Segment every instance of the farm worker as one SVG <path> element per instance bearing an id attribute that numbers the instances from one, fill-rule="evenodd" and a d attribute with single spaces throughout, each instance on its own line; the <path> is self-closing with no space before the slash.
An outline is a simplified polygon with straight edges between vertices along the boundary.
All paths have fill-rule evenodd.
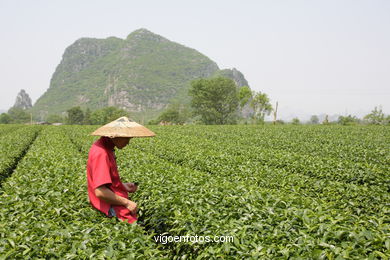
<path id="1" fill-rule="evenodd" d="M 130 120 L 126 117 L 122 117 L 114 121 L 99 128 L 90 135 L 101 136 L 90 148 L 87 164 L 87 172 L 88 192 L 89 200 L 93 207 L 110 217 L 116 217 L 133 224 L 137 219 L 137 204 L 129 199 L 128 194 L 136 191 L 138 187 L 135 183 L 122 183 L 118 172 L 114 148 L 122 149 L 128 144 L 131 138 L 138 137 L 151 137 L 156 135 L 153 132 L 141 125 L 135 122 Z"/>

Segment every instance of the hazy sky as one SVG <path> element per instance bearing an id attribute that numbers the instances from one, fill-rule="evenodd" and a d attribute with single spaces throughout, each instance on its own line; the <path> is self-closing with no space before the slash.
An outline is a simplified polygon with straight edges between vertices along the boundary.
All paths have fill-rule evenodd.
<path id="1" fill-rule="evenodd" d="M 376 106 L 381 105 L 385 113 L 390 114 L 390 0 L 344 0 L 302 1 L 298 0 L 240 1 L 217 0 L 175 1 L 140 1 L 54 0 L 40 1 L 0 0 L 0 109 L 7 109 L 13 105 L 17 94 L 23 87 L 34 101 L 49 87 L 51 77 L 60 61 L 66 47 L 82 37 L 105 38 L 111 36 L 124 38 L 136 29 L 145 28 L 168 39 L 198 50 L 216 62 L 220 68 L 236 68 L 243 73 L 252 89 L 267 93 L 273 103 L 279 101 L 279 114 L 285 118 L 291 114 L 299 116 L 324 113 L 333 114 L 351 114 L 361 116 L 369 112 Z"/>

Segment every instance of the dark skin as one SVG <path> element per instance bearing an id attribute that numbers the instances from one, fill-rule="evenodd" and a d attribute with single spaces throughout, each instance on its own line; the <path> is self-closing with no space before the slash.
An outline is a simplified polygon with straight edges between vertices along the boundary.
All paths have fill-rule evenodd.
<path id="1" fill-rule="evenodd" d="M 111 138 L 111 139 L 115 146 L 116 147 L 119 149 L 123 149 L 126 145 L 127 146 L 131 138 L 127 137 L 114 137 L 116 138 Z"/>
<path id="2" fill-rule="evenodd" d="M 96 197 L 105 201 L 111 205 L 119 205 L 124 206 L 129 209 L 132 214 L 136 214 L 137 210 L 137 204 L 134 202 L 130 200 L 117 195 L 113 192 L 105 185 L 104 185 L 95 189 L 95 193 Z M 116 137 L 111 139 L 117 149 L 122 149 L 126 146 L 127 146 L 131 138 L 127 137 Z M 123 183 L 124 186 L 128 192 L 133 193 L 137 190 L 137 186 L 133 183 Z"/>

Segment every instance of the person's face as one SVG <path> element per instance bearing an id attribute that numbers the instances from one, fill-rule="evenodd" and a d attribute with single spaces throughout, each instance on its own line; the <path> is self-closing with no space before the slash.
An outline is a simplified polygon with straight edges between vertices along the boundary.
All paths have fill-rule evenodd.
<path id="1" fill-rule="evenodd" d="M 113 142 L 115 146 L 119 149 L 121 149 L 125 147 L 129 142 L 131 138 L 127 137 L 116 137 L 112 139 Z"/>

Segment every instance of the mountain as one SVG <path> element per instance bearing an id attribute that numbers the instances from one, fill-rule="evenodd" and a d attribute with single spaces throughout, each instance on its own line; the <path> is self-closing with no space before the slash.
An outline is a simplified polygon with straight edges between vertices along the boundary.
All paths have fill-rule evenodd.
<path id="1" fill-rule="evenodd" d="M 240 87 L 245 86 L 249 86 L 249 85 L 243 74 L 239 71 L 237 69 L 233 68 L 234 69 L 225 69 L 217 71 L 214 75 L 215 76 L 220 76 L 224 77 L 229 78 L 235 81 L 236 85 Z"/>
<path id="2" fill-rule="evenodd" d="M 133 32 L 125 39 L 110 37 L 106 39 L 81 38 L 66 49 L 61 61 L 52 77 L 49 88 L 36 102 L 33 107 L 33 113 L 41 118 L 49 114 L 55 113 L 59 114 L 74 106 L 80 106 L 84 108 L 96 109 L 108 106 L 115 106 L 130 111 L 134 119 L 141 118 L 151 118 L 156 116 L 171 102 L 189 103 L 188 90 L 191 80 L 219 75 L 225 75 L 235 80 L 238 84 L 247 83 L 243 75 L 235 69 L 231 70 L 220 70 L 216 63 L 196 50 L 171 41 L 161 36 L 144 29 L 140 29 Z"/>
<path id="3" fill-rule="evenodd" d="M 24 89 L 22 89 L 18 94 L 16 98 L 16 99 L 15 103 L 13 107 L 16 108 L 20 108 L 25 110 L 28 109 L 32 108 L 32 103 L 31 99 Z"/>

